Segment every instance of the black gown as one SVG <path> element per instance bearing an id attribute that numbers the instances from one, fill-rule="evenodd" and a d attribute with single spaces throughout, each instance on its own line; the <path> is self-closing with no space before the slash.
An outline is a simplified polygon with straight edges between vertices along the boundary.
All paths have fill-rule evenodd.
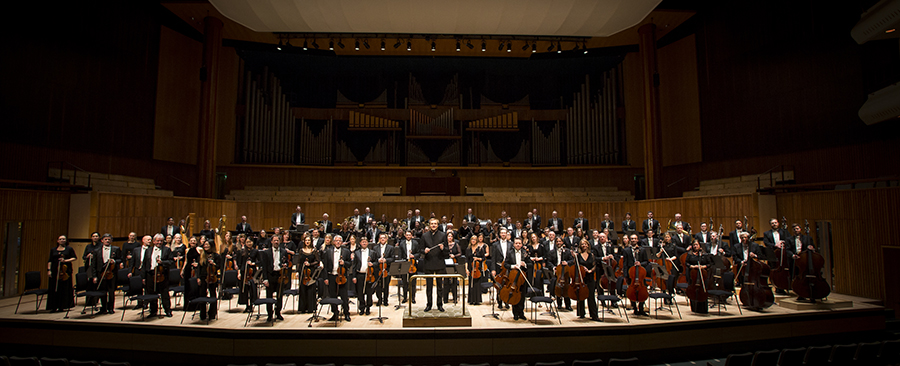
<path id="1" fill-rule="evenodd" d="M 297 311 L 301 313 L 311 313 L 315 312 L 317 305 L 316 300 L 317 286 L 318 284 L 316 280 L 317 276 L 313 276 L 312 283 L 308 285 L 300 282 L 299 289 L 298 303 Z M 321 253 L 315 248 L 311 253 L 307 253 L 302 250 L 297 251 L 298 261 L 298 270 L 305 271 L 303 264 L 308 261 L 308 268 L 311 269 L 311 273 L 315 273 L 319 266 L 320 261 L 319 257 Z M 303 278 L 304 274 L 302 271 L 298 277 Z"/>
<path id="2" fill-rule="evenodd" d="M 55 284 L 53 280 L 58 278 L 58 272 L 60 265 L 58 259 L 61 257 L 65 259 L 75 258 L 76 254 L 73 248 L 67 246 L 63 251 L 59 251 L 58 247 L 51 249 L 48 261 L 51 269 L 49 292 L 47 298 L 46 309 L 52 311 L 66 309 L 74 307 L 74 297 L 72 281 L 72 276 L 73 272 L 72 268 L 73 262 L 64 263 L 68 268 L 64 271 L 70 277 L 66 280 L 60 280 Z"/>

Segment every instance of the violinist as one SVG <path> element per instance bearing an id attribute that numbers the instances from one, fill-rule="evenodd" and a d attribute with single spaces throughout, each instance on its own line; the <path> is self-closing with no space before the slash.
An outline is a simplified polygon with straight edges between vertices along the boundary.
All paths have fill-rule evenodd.
<path id="1" fill-rule="evenodd" d="M 373 249 L 376 265 L 380 266 L 383 262 L 387 270 L 394 261 L 395 250 L 393 245 L 388 244 L 388 234 L 382 232 L 378 237 L 378 243 Z M 390 277 L 388 277 L 379 280 L 375 287 L 378 300 L 381 306 L 388 306 Z"/>
<path id="2" fill-rule="evenodd" d="M 561 266 L 565 267 L 574 264 L 574 257 L 572 253 L 563 243 L 563 238 L 555 238 L 556 243 L 552 245 L 553 249 L 547 252 L 547 264 L 552 267 L 550 282 L 551 286 L 555 286 L 558 281 L 556 267 Z M 557 296 L 556 300 L 558 309 L 565 309 L 571 312 L 571 300 L 565 296 Z M 563 308 L 563 302 L 565 302 L 565 306 Z"/>
<path id="3" fill-rule="evenodd" d="M 449 257 L 452 259 L 454 263 L 459 263 L 460 260 L 466 260 L 462 257 L 463 251 L 455 238 L 455 234 L 451 231 L 446 232 L 448 245 Z M 443 299 L 444 303 L 449 303 L 449 295 L 453 293 L 453 303 L 458 303 L 458 294 L 459 280 L 456 278 L 443 278 L 444 285 L 443 294 Z"/>
<path id="4" fill-rule="evenodd" d="M 414 238 L 411 230 L 406 230 L 404 234 L 404 239 L 400 240 L 395 253 L 396 260 L 403 260 L 407 261 L 414 260 L 418 262 L 421 258 L 419 254 L 419 245 L 418 240 Z M 402 303 L 407 303 L 407 292 L 409 292 L 412 304 L 416 304 L 416 286 L 409 287 L 409 277 L 416 274 L 414 273 L 402 275 L 400 283 L 402 294 Z M 417 264 L 417 269 L 421 267 Z M 413 214 L 410 210 L 409 215 Z"/>
<path id="5" fill-rule="evenodd" d="M 522 275 L 527 275 L 530 268 L 531 260 L 529 257 L 528 253 L 523 247 L 522 239 L 517 237 L 514 241 L 513 248 L 509 251 L 503 264 L 506 269 L 509 270 L 516 268 L 520 271 Z M 527 285 L 524 281 L 522 285 L 517 289 L 523 296 L 517 304 L 513 304 L 512 309 L 514 320 L 527 320 L 524 311 L 525 303 L 524 298 L 525 290 Z"/>
<path id="6" fill-rule="evenodd" d="M 300 264 L 301 272 L 300 274 L 301 282 L 299 286 L 299 300 L 298 311 L 302 313 L 313 313 L 316 309 L 316 277 L 311 274 L 318 273 L 317 269 L 321 266 L 320 257 L 320 253 L 314 245 L 310 236 L 305 236 L 303 240 L 304 245 L 298 252 L 298 263 Z M 308 270 L 311 276 L 311 283 L 304 283 L 303 279 L 307 270 Z"/>
<path id="7" fill-rule="evenodd" d="M 366 280 L 368 269 L 374 265 L 375 252 L 368 248 L 368 238 L 364 236 L 359 239 L 359 246 L 352 260 L 353 275 L 352 279 L 357 297 L 358 315 L 364 315 L 369 314 L 372 303 L 372 295 L 374 291 L 373 287 Z"/>
<path id="8" fill-rule="evenodd" d="M 122 251 L 125 256 L 125 260 L 121 264 L 122 268 L 131 268 L 133 259 L 132 254 L 133 250 L 141 245 L 137 240 L 137 234 L 134 232 L 130 232 L 128 235 L 128 241 L 122 245 Z"/>
<path id="9" fill-rule="evenodd" d="M 437 230 L 438 226 L 438 220 L 433 218 L 428 221 L 428 230 L 422 234 L 421 242 L 422 268 L 426 274 L 432 274 L 445 273 L 446 269 L 444 259 L 449 258 L 449 252 L 446 234 Z M 442 312 L 444 311 L 442 304 L 443 283 L 440 279 L 426 278 L 427 303 L 424 311 L 427 312 L 431 310 L 433 297 L 433 283 L 437 281 L 437 309 Z"/>
<path id="10" fill-rule="evenodd" d="M 103 235 L 101 240 L 102 246 L 93 254 L 94 260 L 93 274 L 94 273 L 93 283 L 98 286 L 98 290 L 106 293 L 101 299 L 101 307 L 100 314 L 113 314 L 115 306 L 115 292 L 117 285 L 116 276 L 122 260 L 121 252 L 119 247 L 111 245 L 113 238 L 109 233 Z M 111 276 L 105 275 L 111 271 Z"/>
<path id="11" fill-rule="evenodd" d="M 194 311 L 196 304 L 190 306 L 190 300 L 200 297 L 199 285 L 195 291 L 189 291 L 188 281 L 197 281 L 199 276 L 198 266 L 194 265 L 199 263 L 203 249 L 200 244 L 200 236 L 192 236 L 188 241 L 188 247 L 184 256 L 182 271 L 183 282 L 185 285 L 185 291 L 183 295 L 184 299 L 184 311 Z M 144 251 L 143 247 L 135 251 Z M 146 237 L 149 243 L 149 237 Z"/>
<path id="12" fill-rule="evenodd" d="M 150 252 L 150 260 L 148 266 L 144 267 L 149 269 L 143 276 L 145 293 L 150 294 L 159 294 L 163 309 L 166 317 L 172 317 L 170 297 L 169 296 L 169 268 L 173 265 L 172 254 L 169 248 L 165 244 L 165 240 L 161 233 L 153 236 L 153 246 Z M 150 317 L 158 315 L 158 302 L 153 302 L 149 304 L 150 312 Z M 158 272 L 161 276 L 162 281 L 158 281 L 157 274 Z"/>
<path id="13" fill-rule="evenodd" d="M 341 272 L 342 267 L 349 274 L 352 263 L 350 257 L 350 253 L 346 248 L 342 248 L 342 238 L 339 236 L 335 236 L 332 241 L 332 245 L 326 248 L 321 258 L 324 270 L 323 275 L 324 279 L 323 283 L 327 288 L 328 297 L 336 298 L 340 297 L 342 301 L 342 309 L 345 321 L 350 321 L 349 310 L 348 289 L 347 282 L 339 285 L 337 280 Z M 339 314 L 337 305 L 332 305 L 331 310 L 333 315 L 328 321 L 337 321 Z"/>
<path id="14" fill-rule="evenodd" d="M 688 273 L 692 273 L 694 269 L 704 269 L 709 267 L 712 263 L 710 256 L 702 251 L 700 243 L 695 239 L 692 243 L 685 262 L 690 270 Z M 708 305 L 707 296 L 699 296 L 697 299 L 691 298 L 690 299 L 691 310 L 696 313 L 700 313 L 704 314 L 708 313 Z M 708 285 L 708 282 L 701 282 L 702 285 Z"/>
<path id="15" fill-rule="evenodd" d="M 184 262 L 186 247 L 183 242 L 182 238 L 182 234 L 175 234 L 173 238 L 173 242 L 170 248 L 170 251 L 172 254 L 175 267 L 180 269 Z M 128 254 L 131 255 L 131 252 Z"/>
<path id="16" fill-rule="evenodd" d="M 52 312 L 60 312 L 74 306 L 74 302 L 72 284 L 73 263 L 76 259 L 76 255 L 74 249 L 68 246 L 67 236 L 62 235 L 57 238 L 57 247 L 51 250 L 47 263 L 48 271 L 48 277 L 50 281 L 46 306 L 46 309 Z"/>
<path id="17" fill-rule="evenodd" d="M 750 234 L 747 232 L 742 232 L 740 235 L 740 242 L 733 246 L 732 258 L 734 258 L 735 264 L 740 263 L 738 272 L 744 267 L 749 260 L 754 260 L 761 255 L 760 248 L 758 244 L 754 242 L 749 242 L 749 238 Z M 743 277 L 740 273 L 735 273 L 736 278 L 740 284 L 743 282 Z"/>
<path id="18" fill-rule="evenodd" d="M 217 300 L 218 277 L 217 272 L 223 263 L 219 254 L 215 252 L 210 241 L 201 236 L 203 243 L 202 249 L 199 260 L 191 265 L 196 269 L 197 277 L 196 281 L 198 282 L 201 297 L 206 296 Z M 201 320 L 206 320 L 207 316 L 211 319 L 216 319 L 217 309 L 217 303 L 209 304 L 208 309 L 206 303 L 201 303 L 199 311 Z M 216 282 L 214 283 L 209 280 L 216 275 Z M 277 237 L 273 237 L 273 242 L 275 242 Z"/>
<path id="19" fill-rule="evenodd" d="M 575 257 L 579 266 L 586 269 L 586 274 L 581 278 L 588 290 L 588 294 L 587 301 L 591 319 L 595 321 L 599 321 L 595 290 L 596 286 L 595 281 L 595 276 L 596 262 L 591 250 L 589 243 L 586 239 L 582 239 L 579 243 L 578 252 Z M 585 306 L 585 301 L 583 300 L 578 302 L 577 307 L 577 315 L 582 319 L 586 317 Z"/>
<path id="20" fill-rule="evenodd" d="M 254 275 L 249 273 L 256 273 L 256 264 L 258 261 L 258 251 L 254 248 L 254 244 L 252 240 L 243 240 L 243 247 L 241 251 L 236 252 L 236 262 L 241 265 L 238 269 L 238 279 L 240 283 L 241 289 L 238 299 L 238 304 L 245 305 L 245 313 L 251 312 L 253 303 L 258 297 L 258 291 Z M 242 242 L 241 238 L 244 234 L 239 234 L 239 242 Z M 249 278 L 244 278 L 249 275 Z"/>
<path id="21" fill-rule="evenodd" d="M 491 251 L 489 255 L 494 264 L 491 275 L 492 277 L 496 277 L 503 267 L 506 261 L 506 257 L 511 250 L 514 243 L 509 242 L 508 235 L 508 231 L 504 228 L 500 228 L 500 238 L 492 244 Z M 498 291 L 496 301 L 500 309 L 509 308 L 508 304 L 504 305 L 500 297 Z"/>
<path id="22" fill-rule="evenodd" d="M 533 274 L 529 280 L 539 292 L 543 292 L 543 275 L 546 268 L 545 261 L 546 253 L 538 238 L 537 234 L 532 232 L 527 235 L 527 244 L 525 247 L 533 265 Z"/>
<path id="23" fill-rule="evenodd" d="M 275 319 L 280 320 L 284 320 L 281 314 L 284 286 L 290 286 L 290 282 L 284 283 L 281 277 L 290 265 L 287 259 L 287 253 L 281 243 L 281 239 L 278 235 L 271 238 L 271 247 L 264 251 L 258 253 L 260 269 L 262 272 L 263 284 L 266 289 L 266 294 L 267 298 L 276 298 L 274 313 Z M 267 322 L 273 321 L 273 306 L 271 303 L 267 305 Z"/>
<path id="24" fill-rule="evenodd" d="M 479 242 L 477 236 L 471 236 L 468 241 L 469 243 L 465 251 L 465 255 L 467 266 L 467 276 L 469 280 L 468 298 L 467 300 L 469 305 L 480 305 L 482 298 L 482 289 L 481 284 L 485 281 L 486 275 L 483 270 L 484 269 L 486 248 L 483 242 Z M 476 270 L 478 273 L 476 276 Z"/>

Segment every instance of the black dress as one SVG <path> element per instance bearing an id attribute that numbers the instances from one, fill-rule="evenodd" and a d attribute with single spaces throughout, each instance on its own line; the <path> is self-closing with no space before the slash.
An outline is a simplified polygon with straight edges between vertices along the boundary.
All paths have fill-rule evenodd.
<path id="1" fill-rule="evenodd" d="M 597 309 L 594 275 L 593 273 L 589 273 L 582 279 L 590 292 L 587 298 L 588 311 L 591 318 L 596 320 L 598 316 L 598 307 Z M 587 259 L 584 259 L 580 253 L 576 253 L 575 257 L 581 267 L 584 267 L 589 270 L 595 269 L 595 262 L 593 254 L 589 254 Z M 577 305 L 577 313 L 579 317 L 583 317 L 589 314 L 585 313 L 585 301 L 579 301 Z"/>
<path id="2" fill-rule="evenodd" d="M 70 308 L 74 306 L 74 297 L 72 281 L 72 275 L 73 273 L 72 266 L 74 262 L 67 262 L 62 264 L 67 267 L 63 272 L 67 273 L 69 278 L 65 280 L 60 280 L 54 284 L 54 279 L 58 279 L 58 272 L 60 267 L 59 258 L 70 259 L 76 257 L 74 249 L 68 246 L 63 250 L 59 252 L 58 247 L 51 249 L 48 261 L 51 269 L 49 292 L 47 298 L 46 309 L 52 311 L 59 311 Z"/>
<path id="3" fill-rule="evenodd" d="M 299 283 L 299 295 L 297 311 L 301 313 L 312 313 L 316 311 L 317 276 L 313 276 L 310 284 Z M 307 268 L 311 269 L 311 274 L 315 273 L 319 266 L 320 261 L 319 257 L 320 253 L 316 248 L 310 254 L 302 250 L 297 251 L 298 259 L 298 268 L 303 272 Z M 302 280 L 304 273 L 302 272 L 298 275 Z M 304 262 L 309 262 L 305 269 Z"/>
<path id="4" fill-rule="evenodd" d="M 468 303 L 471 305 L 480 305 L 482 300 L 482 286 L 488 273 L 480 272 L 480 277 L 476 279 L 474 277 L 475 271 L 481 271 L 482 268 L 475 268 L 475 259 L 479 258 L 479 264 L 484 263 L 485 259 L 485 245 L 473 251 L 471 247 L 466 248 L 465 256 L 469 273 L 469 282 Z"/>

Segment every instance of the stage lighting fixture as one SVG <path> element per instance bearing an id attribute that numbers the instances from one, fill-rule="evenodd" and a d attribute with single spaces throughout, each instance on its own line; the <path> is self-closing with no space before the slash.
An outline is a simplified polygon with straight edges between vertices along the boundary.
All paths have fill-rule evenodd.
<path id="1" fill-rule="evenodd" d="M 411 41 L 408 41 L 407 44 L 407 51 L 411 51 Z"/>
<path id="2" fill-rule="evenodd" d="M 557 42 L 557 52 L 558 54 L 562 52 L 562 49 L 561 42 Z"/>
<path id="3" fill-rule="evenodd" d="M 548 45 L 547 51 L 552 51 L 554 49 L 554 45 L 552 41 L 551 40 L 549 47 Z"/>
<path id="4" fill-rule="evenodd" d="M 431 44 L 431 51 L 434 52 L 436 51 L 436 44 L 433 40 Z"/>
<path id="5" fill-rule="evenodd" d="M 470 49 L 474 49 L 474 45 L 471 44 L 469 40 L 467 40 L 466 46 Z"/>
<path id="6" fill-rule="evenodd" d="M 396 43 L 393 46 L 395 49 L 400 47 L 401 45 L 401 41 L 398 39 Z"/>
<path id="7" fill-rule="evenodd" d="M 308 45 L 307 40 L 304 40 L 303 46 L 303 50 L 305 51 L 308 50 Z"/>
<path id="8" fill-rule="evenodd" d="M 507 52 L 510 53 L 512 48 L 512 42 L 509 42 L 507 45 Z"/>
<path id="9" fill-rule="evenodd" d="M 459 41 L 457 41 L 456 44 L 456 51 L 459 52 L 460 52 L 461 48 L 461 45 Z"/>
<path id="10" fill-rule="evenodd" d="M 334 44 L 333 40 L 330 40 L 329 43 L 329 50 L 333 51 L 334 49 Z"/>
<path id="11" fill-rule="evenodd" d="M 583 43 L 582 47 L 584 51 L 582 52 L 585 54 L 589 53 L 588 52 L 588 50 L 586 46 L 586 42 L 584 43 Z"/>
<path id="12" fill-rule="evenodd" d="M 360 43 L 357 39 L 357 41 L 355 41 L 355 51 L 359 51 L 360 49 Z"/>
<path id="13" fill-rule="evenodd" d="M 381 51 L 384 51 L 385 49 L 385 45 L 386 45 L 384 40 L 382 40 L 381 43 L 381 48 L 380 46 Z"/>
<path id="14" fill-rule="evenodd" d="M 278 44 L 279 45 L 275 48 L 280 51 L 282 50 L 282 42 L 280 39 Z"/>
<path id="15" fill-rule="evenodd" d="M 314 38 L 313 44 L 312 42 L 313 48 L 318 49 L 319 49 L 319 46 L 316 40 Z"/>
<path id="16" fill-rule="evenodd" d="M 498 51 L 502 51 L 504 47 L 505 43 L 502 41 L 501 41 L 498 48 Z"/>
<path id="17" fill-rule="evenodd" d="M 536 42 L 535 42 L 533 43 L 532 43 L 531 47 L 531 51 L 532 53 L 536 53 Z"/>
<path id="18" fill-rule="evenodd" d="M 525 44 L 522 46 L 522 50 L 525 51 L 529 48 L 529 45 L 526 41 Z"/>
<path id="19" fill-rule="evenodd" d="M 481 46 L 482 53 L 483 52 L 487 51 L 486 50 L 486 43 L 483 39 Z"/>
<path id="20" fill-rule="evenodd" d="M 370 47 L 368 43 L 367 39 L 363 41 L 363 45 L 365 48 L 366 49 L 370 49 Z"/>

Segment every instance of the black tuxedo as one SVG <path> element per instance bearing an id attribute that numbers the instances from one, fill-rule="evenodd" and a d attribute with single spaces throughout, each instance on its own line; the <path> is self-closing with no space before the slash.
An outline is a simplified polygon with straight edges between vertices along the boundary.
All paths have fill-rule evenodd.
<path id="1" fill-rule="evenodd" d="M 448 245 L 445 233 L 438 231 L 433 232 L 429 230 L 422 233 L 420 249 L 422 254 L 423 262 L 422 269 L 428 274 L 445 273 L 446 269 L 444 259 L 449 257 L 449 252 Z M 429 308 L 433 302 L 433 284 L 435 279 L 431 278 L 426 278 L 427 303 Z M 437 279 L 437 304 L 438 308 L 442 308 L 443 288 L 443 280 Z M 439 244 L 443 244 L 443 249 L 437 248 Z M 430 249 L 426 254 L 425 249 Z"/>
<path id="2" fill-rule="evenodd" d="M 335 252 L 335 246 L 328 246 L 325 250 L 321 258 L 323 266 L 322 277 L 328 281 L 327 287 L 328 291 L 327 297 L 338 298 L 340 297 L 342 301 L 342 309 L 345 315 L 348 316 L 349 309 L 348 288 L 347 284 L 338 286 L 336 279 L 338 277 L 333 273 L 335 264 L 334 258 Z M 349 250 L 343 246 L 340 248 L 339 259 L 343 260 L 344 264 L 337 266 L 347 268 L 348 284 L 350 281 L 353 261 L 351 259 L 351 254 Z M 336 318 L 338 313 L 338 309 L 337 305 L 332 305 L 332 312 Z"/>
<path id="3" fill-rule="evenodd" d="M 744 261 L 748 258 L 744 258 L 744 250 L 743 243 L 737 243 L 732 246 L 732 256 L 737 264 Z M 759 259 L 763 259 L 763 255 L 758 244 L 754 242 L 750 242 L 749 249 L 749 253 L 755 253 Z"/>
<path id="4" fill-rule="evenodd" d="M 660 240 L 655 236 L 651 238 L 649 237 L 640 240 L 641 246 L 642 247 L 650 247 L 654 249 L 654 252 L 656 249 L 657 251 L 660 246 Z"/>
<path id="5" fill-rule="evenodd" d="M 154 270 L 149 269 L 153 266 L 152 259 L 153 248 L 152 244 L 147 251 L 148 260 L 150 264 L 145 268 L 146 270 L 142 277 L 145 279 L 144 289 L 146 294 L 159 294 L 165 314 L 171 313 L 171 303 L 169 295 L 169 269 L 174 266 L 174 254 L 169 248 L 164 245 L 160 248 L 160 263 L 156 264 L 157 268 Z M 152 302 L 149 304 L 151 316 L 158 312 L 158 302 Z M 164 278 L 162 282 L 155 282 L 156 277 L 155 275 L 156 271 L 160 271 Z"/>
<path id="6" fill-rule="evenodd" d="M 522 275 L 527 276 L 529 270 L 532 266 L 532 262 L 527 250 L 523 247 L 520 251 L 521 262 L 516 262 L 516 251 L 513 247 L 509 251 L 504 262 L 504 266 L 507 270 L 511 270 L 515 266 L 520 266 L 522 261 L 525 263 L 525 267 L 518 267 Z M 513 313 L 518 316 L 524 318 L 525 299 L 523 297 L 520 302 L 512 306 Z M 524 294 L 527 284 L 523 283 L 519 290 Z"/>
<path id="7" fill-rule="evenodd" d="M 686 250 L 690 245 L 693 237 L 686 232 L 682 233 L 683 238 L 677 233 L 672 234 L 672 242 L 678 247 Z"/>
<path id="8" fill-rule="evenodd" d="M 236 231 L 239 233 L 248 233 L 252 232 L 252 229 L 249 223 L 241 222 L 239 222 L 236 226 L 235 232 Z"/>
<path id="9" fill-rule="evenodd" d="M 325 221 L 320 221 L 319 223 L 323 228 L 323 229 L 320 233 L 320 237 L 325 235 L 324 234 L 332 233 L 333 231 L 333 225 L 332 221 L 328 220 L 323 220 Z"/>
<path id="10" fill-rule="evenodd" d="M 643 221 L 642 226 L 642 231 L 644 235 L 646 235 L 648 231 L 652 230 L 655 234 L 659 234 L 660 232 L 660 224 L 658 220 L 652 219 L 647 219 Z"/>
<path id="11" fill-rule="evenodd" d="M 774 248 L 777 243 L 774 238 L 774 234 L 773 230 L 767 230 L 763 235 L 763 242 L 766 246 L 770 248 Z M 788 241 L 791 237 L 787 235 L 785 231 L 781 228 L 779 228 L 778 231 L 779 236 L 779 240 Z"/>
<path id="12" fill-rule="evenodd" d="M 533 215 L 533 221 L 532 225 L 533 231 L 536 231 L 536 229 L 541 227 L 541 225 L 542 221 L 540 216 L 538 215 Z"/>
<path id="13" fill-rule="evenodd" d="M 366 238 L 368 238 L 370 245 L 371 246 L 378 242 L 378 238 L 381 234 L 385 233 L 384 232 L 377 228 L 369 228 L 366 232 Z"/>
<path id="14" fill-rule="evenodd" d="M 171 227 L 173 232 L 169 233 L 168 226 L 166 225 L 161 228 L 159 232 L 165 236 L 170 235 L 174 236 L 174 234 L 182 233 L 181 232 L 181 227 L 178 225 L 174 225 Z"/>
<path id="15" fill-rule="evenodd" d="M 378 271 L 378 264 L 375 260 L 376 254 L 370 246 L 365 249 L 367 252 L 366 265 L 364 269 L 363 257 L 362 255 L 364 248 L 357 249 L 353 257 L 352 270 L 352 275 L 348 275 L 348 281 L 356 280 L 352 285 L 355 290 L 357 298 L 357 304 L 358 312 L 362 314 L 373 305 L 372 296 L 375 291 L 372 286 L 366 283 L 367 268 L 375 266 L 375 271 Z M 382 281 L 378 281 L 375 285 L 380 285 Z"/>
<path id="16" fill-rule="evenodd" d="M 114 262 L 108 265 L 112 267 L 113 279 L 103 279 L 104 270 L 107 268 L 107 263 L 103 259 L 104 246 L 102 244 L 93 254 L 92 264 L 93 268 L 92 272 L 95 279 L 97 280 L 98 290 L 106 292 L 106 295 L 100 298 L 102 307 L 101 311 L 112 311 L 115 306 L 115 291 L 117 287 L 117 277 L 119 266 L 123 258 L 120 248 L 116 246 L 110 246 L 109 260 Z"/>
<path id="17" fill-rule="evenodd" d="M 694 237 L 702 244 L 700 245 L 705 245 L 709 243 L 711 239 L 710 237 L 710 233 L 709 231 L 705 232 L 699 232 L 694 235 Z"/>
<path id="18" fill-rule="evenodd" d="M 728 238 L 729 244 L 733 247 L 741 241 L 739 235 L 738 235 L 736 230 L 730 232 Z M 748 231 L 744 230 L 740 231 L 743 233 L 749 233 Z"/>
<path id="19" fill-rule="evenodd" d="M 613 221 L 609 220 L 603 220 L 605 221 L 601 221 L 599 229 L 600 233 L 601 232 L 605 229 L 609 229 L 610 233 L 615 232 L 615 226 Z"/>
<path id="20" fill-rule="evenodd" d="M 384 249 L 382 254 L 382 245 L 378 244 L 373 246 L 372 246 L 374 261 L 378 264 L 377 260 L 383 257 L 384 258 L 388 268 L 395 259 L 395 246 L 388 244 L 384 244 Z M 390 277 L 384 279 L 384 282 L 379 281 L 376 285 L 376 293 L 378 297 L 378 301 L 383 303 L 383 305 L 387 305 L 389 284 L 390 282 Z"/>
<path id="21" fill-rule="evenodd" d="M 729 245 L 723 241 L 717 239 L 718 245 L 724 252 L 724 256 L 728 257 L 732 257 L 732 251 Z M 710 242 L 702 245 L 707 253 L 718 255 L 717 251 L 718 247 L 714 252 L 712 245 L 712 242 Z"/>
<path id="22" fill-rule="evenodd" d="M 305 214 L 301 212 L 302 213 L 298 213 L 296 212 L 294 213 L 293 213 L 291 218 L 290 227 L 291 230 L 295 230 L 297 228 L 297 224 L 298 214 L 299 216 L 300 222 L 301 224 L 305 223 Z"/>
<path id="23" fill-rule="evenodd" d="M 567 248 L 571 250 L 575 250 L 577 249 L 580 242 L 580 238 L 574 235 L 573 236 L 569 236 L 563 239 L 564 244 Z"/>
<path id="24" fill-rule="evenodd" d="M 624 233 L 629 235 L 636 232 L 636 222 L 633 220 L 623 220 L 622 225 L 622 229 Z"/>
<path id="25" fill-rule="evenodd" d="M 407 245 L 407 241 L 405 237 L 398 239 L 397 243 L 394 247 L 394 256 L 396 261 L 409 261 L 409 253 L 413 254 L 414 259 L 418 261 L 421 257 L 419 253 L 419 248 L 418 239 L 413 238 L 409 241 L 409 245 Z M 409 280 L 410 275 L 405 275 L 400 277 L 400 282 L 403 299 L 407 298 L 407 293 L 410 289 Z M 412 285 L 411 292 L 412 299 L 415 299 L 416 287 Z M 417 262 L 417 269 L 421 268 Z"/>
<path id="26" fill-rule="evenodd" d="M 467 214 L 462 218 L 468 222 L 476 222 L 477 224 L 477 219 L 475 215 L 473 214 Z"/>
<path id="27" fill-rule="evenodd" d="M 582 224 L 582 228 L 585 233 L 588 233 L 590 229 L 589 228 L 589 222 L 587 218 L 576 218 L 573 223 L 572 227 L 576 229 L 577 231 L 578 225 L 580 222 Z"/>
<path id="28" fill-rule="evenodd" d="M 802 249 L 798 251 L 796 244 L 797 240 L 797 236 L 787 237 L 786 242 L 786 246 L 789 252 L 793 254 L 799 254 L 807 250 L 809 246 L 813 246 L 815 248 L 812 238 L 804 234 L 800 234 L 799 237 Z"/>
<path id="29" fill-rule="evenodd" d="M 490 259 L 494 265 L 492 270 L 499 272 L 503 267 L 503 262 L 505 261 L 506 255 L 513 246 L 514 240 L 506 240 L 506 249 L 504 250 L 501 246 L 500 239 L 491 244 Z"/>
<path id="30" fill-rule="evenodd" d="M 552 217 L 548 220 L 547 227 L 548 228 L 550 228 L 558 235 L 565 230 L 566 230 L 563 223 L 561 218 L 552 218 Z M 554 230 L 553 229 L 554 223 L 556 226 L 556 230 Z"/>
<path id="31" fill-rule="evenodd" d="M 691 231 L 691 227 L 689 223 L 684 221 L 680 221 L 680 223 L 682 226 L 684 232 L 689 232 Z M 672 227 L 676 227 L 679 222 L 672 222 Z"/>

